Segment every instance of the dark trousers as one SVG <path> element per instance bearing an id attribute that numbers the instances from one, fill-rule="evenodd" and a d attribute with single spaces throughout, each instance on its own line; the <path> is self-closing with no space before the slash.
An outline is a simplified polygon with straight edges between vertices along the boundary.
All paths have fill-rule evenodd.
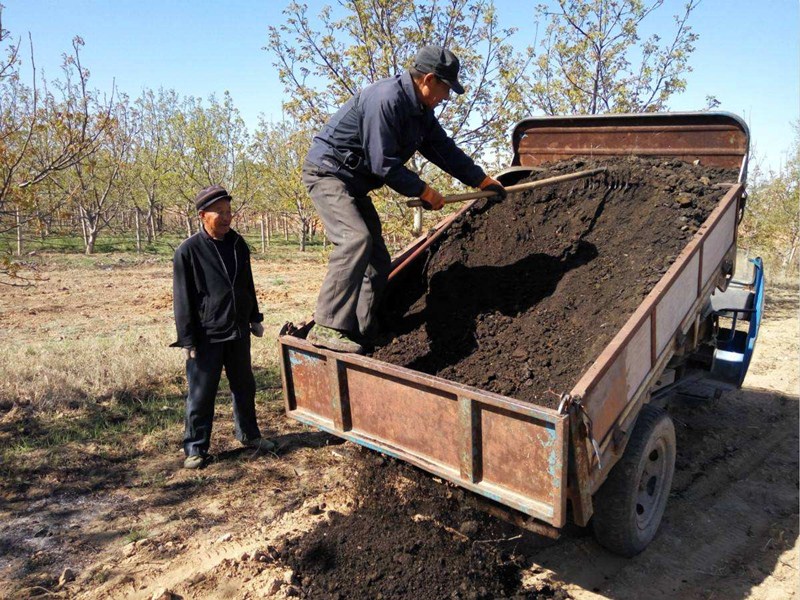
<path id="1" fill-rule="evenodd" d="M 233 410 L 236 438 L 243 442 L 261 437 L 257 424 L 255 410 L 255 381 L 251 367 L 250 336 L 246 335 L 241 339 L 217 343 L 202 343 L 196 349 L 196 358 L 187 360 L 186 367 L 189 391 L 187 396 L 184 443 L 185 455 L 206 454 L 209 450 L 216 397 L 223 367 L 229 382 L 233 401 Z"/>
<path id="2" fill-rule="evenodd" d="M 387 282 L 391 260 L 383 238 L 380 218 L 369 196 L 355 196 L 349 192 L 344 183 L 334 176 L 322 172 L 307 162 L 303 167 L 302 179 L 309 192 L 313 203 L 325 227 L 326 235 L 334 246 L 329 259 L 328 271 L 321 287 L 314 315 L 315 323 L 352 333 L 371 334 L 374 330 L 375 312 Z"/>

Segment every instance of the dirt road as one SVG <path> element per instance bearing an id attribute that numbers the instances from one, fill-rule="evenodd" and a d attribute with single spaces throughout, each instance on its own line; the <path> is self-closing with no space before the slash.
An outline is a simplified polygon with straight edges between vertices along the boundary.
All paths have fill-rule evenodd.
<path id="1" fill-rule="evenodd" d="M 672 402 L 679 448 L 677 471 L 662 530 L 647 551 L 633 559 L 620 559 L 603 550 L 585 529 L 570 528 L 555 542 L 483 517 L 464 504 L 461 492 L 424 474 L 284 419 L 275 365 L 266 365 L 259 377 L 259 419 L 281 444 L 276 455 L 258 456 L 234 444 L 229 406 L 221 401 L 215 426 L 216 462 L 199 473 L 180 470 L 180 396 L 166 399 L 178 407 L 172 426 L 136 437 L 118 454 L 103 454 L 92 444 L 69 444 L 58 450 L 72 460 L 68 469 L 42 467 L 8 476 L 0 486 L 0 597 L 125 598 L 358 598 L 365 589 L 382 598 L 628 598 L 781 599 L 798 597 L 798 299 L 796 289 L 771 287 L 756 355 L 742 391 L 724 393 L 719 399 L 684 396 Z M 170 292 L 164 265 L 127 266 L 112 295 L 85 293 L 81 298 L 81 316 L 134 306 L 135 318 L 156 328 L 169 328 L 169 310 L 160 299 L 150 308 L 135 299 L 145 292 L 157 300 Z M 63 281 L 39 285 L 34 300 L 18 289 L 0 299 L 3 325 L 22 338 L 65 327 L 74 319 L 60 310 L 42 317 L 42 309 L 59 299 Z M 309 291 L 323 273 L 320 265 L 256 265 L 257 288 L 279 305 L 281 282 L 305 275 Z M 31 422 L 24 419 L 22 406 L 0 411 L 0 442 L 20 444 Z M 289 313 L 307 315 L 314 293 L 308 293 L 299 307 L 295 296 Z M 93 319 L 92 328 L 111 335 L 114 323 Z M 78 274 L 61 271 L 59 277 L 75 281 Z M 103 286 L 113 275 L 105 272 L 95 285 Z M 124 281 L 148 281 L 147 286 L 125 285 Z M 437 549 L 447 549 L 447 556 L 433 556 Z"/>

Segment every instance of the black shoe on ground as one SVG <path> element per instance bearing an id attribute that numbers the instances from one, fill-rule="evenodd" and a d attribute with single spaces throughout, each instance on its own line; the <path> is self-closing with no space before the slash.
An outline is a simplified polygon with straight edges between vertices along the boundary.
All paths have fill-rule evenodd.
<path id="1" fill-rule="evenodd" d="M 275 450 L 276 444 L 270 440 L 263 438 L 255 438 L 255 439 L 243 441 L 242 444 L 246 447 L 266 452 L 270 452 Z"/>

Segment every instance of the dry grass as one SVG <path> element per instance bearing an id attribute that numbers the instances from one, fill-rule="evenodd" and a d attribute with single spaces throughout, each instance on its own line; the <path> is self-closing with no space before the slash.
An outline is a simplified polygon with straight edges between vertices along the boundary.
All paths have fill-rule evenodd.
<path id="1" fill-rule="evenodd" d="M 33 494 L 35 489 L 67 481 L 74 485 L 105 486 L 122 476 L 118 466 L 140 453 L 179 453 L 186 382 L 181 350 L 169 347 L 175 336 L 171 300 L 171 261 L 167 259 L 139 259 L 131 255 L 106 255 L 94 257 L 57 255 L 36 257 L 37 285 L 25 288 L 6 288 L 0 296 L 0 442 L 0 472 L 5 485 L 0 485 L 0 495 Z M 259 410 L 269 419 L 281 407 L 276 337 L 279 328 L 286 320 L 298 321 L 309 317 L 325 267 L 319 252 L 293 253 L 255 257 L 253 268 L 266 330 L 264 339 L 253 338 L 253 363 L 257 381 Z M 227 386 L 223 379 L 220 389 L 219 427 L 230 428 Z M 85 474 L 106 473 L 100 482 Z"/>
<path id="2" fill-rule="evenodd" d="M 183 368 L 180 354 L 169 347 L 170 339 L 167 331 L 161 329 L 140 334 L 128 331 L 114 337 L 102 336 L 69 340 L 54 340 L 4 347 L 0 352 L 0 370 L 5 374 L 0 383 L 0 401 L 32 404 L 41 410 L 50 410 L 63 406 L 75 409 L 87 402 L 103 401 L 121 396 L 139 398 L 176 381 Z"/>
<path id="3" fill-rule="evenodd" d="M 170 393 L 183 382 L 184 368 L 180 351 L 168 346 L 175 339 L 171 300 L 171 264 L 169 260 L 145 260 L 137 262 L 128 256 L 106 256 L 92 257 L 40 257 L 37 268 L 41 280 L 33 287 L 7 289 L 0 298 L 0 371 L 4 376 L 0 381 L 0 403 L 29 404 L 40 410 L 78 406 L 122 396 L 138 398 L 165 390 Z M 284 257 L 256 258 L 253 265 L 257 291 L 265 321 L 266 335 L 260 340 L 253 338 L 253 362 L 256 367 L 271 369 L 278 365 L 275 339 L 279 327 L 287 320 L 301 321 L 310 315 L 324 266 L 319 253 L 294 253 Z"/>

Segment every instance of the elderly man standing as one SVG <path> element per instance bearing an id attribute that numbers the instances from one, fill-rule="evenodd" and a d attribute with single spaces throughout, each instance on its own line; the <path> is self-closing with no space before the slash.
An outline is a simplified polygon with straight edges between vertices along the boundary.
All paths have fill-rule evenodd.
<path id="1" fill-rule="evenodd" d="M 469 186 L 494 191 L 503 199 L 506 193 L 501 183 L 490 177 L 455 145 L 436 119 L 433 109 L 453 91 L 460 95 L 465 91 L 458 79 L 460 61 L 451 51 L 438 46 L 425 46 L 417 53 L 412 69 L 368 86 L 347 101 L 314 138 L 303 168 L 302 179 L 325 226 L 326 234 L 334 246 L 314 314 L 315 324 L 306 338 L 313 344 L 337 351 L 360 353 L 364 350 L 360 340 L 375 333 L 375 311 L 388 278 L 390 256 L 383 239 L 380 219 L 368 193 L 384 185 L 405 196 L 419 197 L 435 210 L 442 209 L 444 197 L 404 165 L 416 151 L 444 171 Z"/>
<path id="2" fill-rule="evenodd" d="M 251 366 L 250 335 L 263 336 L 262 315 L 258 309 L 250 261 L 250 251 L 244 239 L 231 228 L 231 197 L 222 186 L 213 185 L 200 191 L 194 200 L 202 225 L 198 232 L 183 242 L 175 252 L 173 264 L 173 301 L 178 340 L 171 345 L 184 349 L 188 385 L 184 435 L 185 469 L 201 468 L 208 459 L 215 401 L 223 366 L 228 379 L 232 395 L 236 437 L 246 446 L 267 451 L 276 447 L 271 441 L 261 438 L 255 415 L 255 382 Z"/>

